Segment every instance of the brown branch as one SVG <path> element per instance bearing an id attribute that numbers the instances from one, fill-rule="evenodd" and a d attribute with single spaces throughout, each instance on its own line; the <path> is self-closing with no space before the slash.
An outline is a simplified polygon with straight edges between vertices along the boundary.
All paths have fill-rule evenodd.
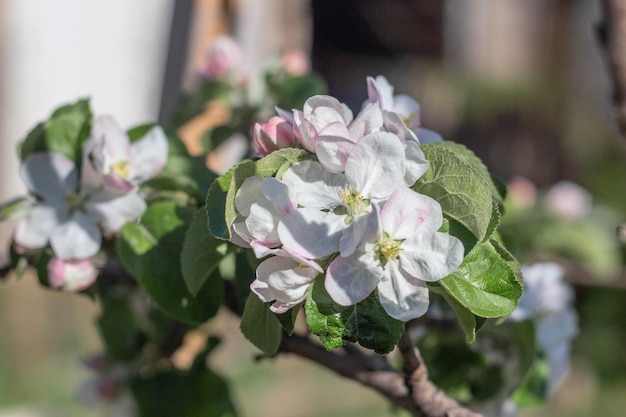
<path id="1" fill-rule="evenodd" d="M 368 354 L 347 346 L 342 353 L 327 350 L 306 337 L 295 335 L 283 338 L 281 345 L 281 352 L 292 353 L 310 360 L 328 368 L 340 375 L 358 382 L 376 391 L 381 394 L 394 404 L 407 410 L 413 415 L 419 417 L 479 417 L 481 416 L 462 407 L 455 401 L 448 397 L 429 380 L 426 368 L 406 333 L 398 346 L 405 361 L 405 368 L 406 376 L 392 368 L 383 356 Z"/>
<path id="2" fill-rule="evenodd" d="M 603 20 L 598 28 L 598 36 L 605 58 L 608 63 L 611 77 L 613 81 L 613 103 L 616 120 L 620 131 L 623 138 L 626 138 L 626 0 L 602 0 L 603 16 Z"/>

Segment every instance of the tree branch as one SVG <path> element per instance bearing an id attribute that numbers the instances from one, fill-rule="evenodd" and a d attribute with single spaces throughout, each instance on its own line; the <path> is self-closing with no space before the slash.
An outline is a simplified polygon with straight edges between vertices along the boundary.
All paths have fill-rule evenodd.
<path id="1" fill-rule="evenodd" d="M 324 366 L 345 377 L 356 381 L 380 393 L 394 404 L 407 410 L 417 417 L 479 417 L 481 416 L 462 407 L 455 401 L 448 397 L 429 380 L 426 368 L 414 347 L 406 333 L 399 344 L 405 364 L 405 376 L 391 367 L 384 356 L 368 354 L 347 346 L 342 353 L 327 350 L 306 337 L 295 335 L 283 338 L 280 351 L 296 354 Z"/>
<path id="2" fill-rule="evenodd" d="M 606 60 L 609 66 L 610 74 L 613 81 L 613 103 L 616 120 L 622 137 L 626 139 L 626 0 L 602 0 L 603 16 L 603 20 L 598 27 L 598 38 Z"/>

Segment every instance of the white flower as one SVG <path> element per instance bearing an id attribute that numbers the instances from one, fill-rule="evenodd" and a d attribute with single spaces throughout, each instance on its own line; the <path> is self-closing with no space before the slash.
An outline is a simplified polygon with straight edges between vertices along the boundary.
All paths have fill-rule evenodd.
<path id="1" fill-rule="evenodd" d="M 407 321 L 422 315 L 426 312 L 429 304 L 429 297 L 426 282 L 432 282 L 443 278 L 456 270 L 463 260 L 463 245 L 457 238 L 437 231 L 441 226 L 443 218 L 440 205 L 433 199 L 404 187 L 396 190 L 389 198 L 380 211 L 380 216 L 370 215 L 369 220 L 376 219 L 378 227 L 372 231 L 365 242 L 350 257 L 339 256 L 332 261 L 327 270 L 325 281 L 325 286 L 332 299 L 340 305 L 348 306 L 355 304 L 364 299 L 377 287 L 382 307 L 390 316 L 400 320 Z M 374 205 L 374 215 L 379 209 Z"/>
<path id="2" fill-rule="evenodd" d="M 590 193 L 579 185 L 569 181 L 561 181 L 550 188 L 546 195 L 545 199 L 548 209 L 563 220 L 575 220 L 583 218 L 591 212 L 592 206 L 592 197 Z"/>
<path id="3" fill-rule="evenodd" d="M 30 154 L 23 163 L 20 173 L 27 187 L 38 199 L 27 217 L 21 219 L 16 228 L 15 240 L 18 244 L 27 248 L 36 249 L 42 248 L 49 242 L 57 257 L 65 260 L 89 258 L 98 252 L 101 242 L 101 233 L 100 226 L 109 231 L 118 231 L 128 221 L 136 219 L 145 211 L 146 202 L 136 192 L 122 193 L 105 187 L 89 168 L 87 164 L 83 164 L 83 170 L 80 182 L 77 169 L 73 162 L 61 154 L 40 152 Z"/>
<path id="4" fill-rule="evenodd" d="M 517 309 L 509 316 L 513 320 L 518 321 L 530 319 L 535 322 L 538 345 L 548 361 L 550 368 L 550 374 L 547 391 L 552 392 L 568 371 L 570 346 L 571 340 L 578 334 L 577 316 L 572 304 L 574 295 L 572 289 L 564 280 L 564 270 L 557 263 L 545 262 L 522 267 L 525 288 Z"/>
<path id="5" fill-rule="evenodd" d="M 323 272 L 322 268 L 315 262 L 292 254 L 285 250 L 278 249 L 270 252 L 277 254 L 265 260 L 257 267 L 255 280 L 250 286 L 251 290 L 264 302 L 274 302 L 270 307 L 271 311 L 281 314 L 304 301 L 309 287 L 318 274 Z"/>
<path id="6" fill-rule="evenodd" d="M 131 143 L 129 137 L 110 116 L 101 116 L 95 119 L 90 138 L 84 143 L 84 150 L 87 157 L 86 163 L 93 169 L 94 173 L 102 177 L 104 183 L 111 187 L 126 191 L 133 189 L 139 184 L 151 178 L 161 171 L 167 161 L 168 151 L 168 141 L 161 127 L 157 126 L 153 127 L 141 138 Z"/>
<path id="7" fill-rule="evenodd" d="M 90 259 L 65 260 L 57 258 L 54 258 L 48 262 L 48 281 L 51 286 L 57 288 L 61 288 L 67 291 L 80 291 L 89 287 L 96 279 L 98 275 L 98 270 Z"/>
<path id="8" fill-rule="evenodd" d="M 378 132 L 368 135 L 359 142 L 348 158 L 345 165 L 345 173 L 332 173 L 325 170 L 317 161 L 302 161 L 293 165 L 283 176 L 283 180 L 291 190 L 300 208 L 292 211 L 278 223 L 278 233 L 284 245 L 310 259 L 318 259 L 339 251 L 345 256 L 351 255 L 367 234 L 367 214 L 371 212 L 371 202 L 384 200 L 398 187 L 404 186 L 404 151 L 398 138 L 388 132 Z"/>

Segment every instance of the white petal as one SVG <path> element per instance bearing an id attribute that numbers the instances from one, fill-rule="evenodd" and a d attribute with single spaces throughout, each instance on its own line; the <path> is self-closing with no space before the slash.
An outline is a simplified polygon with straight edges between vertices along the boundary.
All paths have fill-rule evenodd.
<path id="1" fill-rule="evenodd" d="M 136 192 L 129 192 L 124 194 L 120 194 L 108 189 L 103 189 L 92 194 L 86 205 L 89 212 L 96 217 L 105 230 L 115 232 L 119 231 L 127 222 L 137 220 L 145 212 L 147 205 L 144 199 Z"/>
<path id="2" fill-rule="evenodd" d="M 95 255 L 99 251 L 101 243 L 101 233 L 96 223 L 95 219 L 80 211 L 76 211 L 68 220 L 58 225 L 53 231 L 50 240 L 51 246 L 56 256 L 63 259 L 85 259 Z"/>
<path id="3" fill-rule="evenodd" d="M 64 197 L 69 193 L 76 192 L 78 184 L 78 174 L 74 163 L 62 154 L 46 152 L 37 152 L 29 155 L 21 166 L 20 173 L 28 189 L 43 197 L 45 201 L 57 207 L 64 206 Z"/>
<path id="4" fill-rule="evenodd" d="M 94 152 L 106 163 L 110 163 L 129 159 L 130 147 L 130 141 L 126 133 L 111 116 L 105 115 L 95 118 L 92 129 L 90 141 L 95 144 Z"/>
<path id="5" fill-rule="evenodd" d="M 379 214 L 379 210 L 374 203 L 371 212 L 366 215 L 360 216 L 354 219 L 347 228 L 342 230 L 341 237 L 339 244 L 339 250 L 342 257 L 347 257 L 353 254 L 357 249 L 361 248 L 366 241 L 375 241 L 381 238 L 381 234 Z"/>
<path id="6" fill-rule="evenodd" d="M 47 243 L 56 225 L 60 222 L 58 210 L 52 206 L 41 204 L 32 208 L 28 216 L 19 220 L 17 224 L 14 238 L 17 243 L 25 248 L 36 249 L 43 248 Z"/>
<path id="7" fill-rule="evenodd" d="M 372 253 L 361 253 L 359 256 L 355 255 L 345 258 L 340 256 L 334 259 L 328 267 L 325 279 L 325 288 L 333 300 L 337 303 L 344 306 L 353 305 L 366 298 L 376 287 L 382 277 L 382 269 L 373 258 Z"/>
<path id="8" fill-rule="evenodd" d="M 330 172 L 324 169 L 318 162 L 312 161 L 302 161 L 295 164 L 286 171 L 282 179 L 287 185 L 293 194 L 296 202 L 303 207 L 312 207 L 326 209 L 331 209 L 341 204 L 340 191 L 346 187 L 346 182 L 345 175 L 340 173 L 336 174 Z"/>
<path id="9" fill-rule="evenodd" d="M 414 132 L 418 139 L 421 144 L 426 144 L 444 141 L 440 134 L 434 131 L 424 128 L 418 127 L 420 128 L 415 129 Z"/>
<path id="10" fill-rule="evenodd" d="M 382 229 L 393 239 L 400 240 L 411 238 L 418 234 L 429 236 L 440 228 L 443 220 L 442 212 L 439 203 L 427 196 L 416 192 L 406 187 L 401 187 L 394 191 L 384 205 L 381 212 Z"/>
<path id="11" fill-rule="evenodd" d="M 429 169 L 429 162 L 425 157 L 417 142 L 412 140 L 404 141 L 405 157 L 405 184 L 410 187 Z"/>
<path id="12" fill-rule="evenodd" d="M 453 236 L 443 233 L 437 232 L 431 237 L 420 235 L 414 238 L 405 240 L 402 244 L 403 251 L 399 255 L 401 269 L 405 271 L 412 276 L 421 280 L 432 282 L 443 278 L 455 271 L 462 262 L 464 254 L 463 246 L 460 240 Z"/>
<path id="13" fill-rule="evenodd" d="M 279 220 L 279 215 L 273 206 L 269 201 L 265 200 L 254 204 L 250 208 L 250 215 L 246 218 L 245 223 L 248 230 L 253 238 L 260 241 L 265 245 L 270 247 L 279 245 L 280 243 L 276 227 Z"/>
<path id="14" fill-rule="evenodd" d="M 130 177 L 135 184 L 139 184 L 153 177 L 163 169 L 168 157 L 168 140 L 162 128 L 157 125 L 148 131 L 145 136 L 132 143 L 130 151 Z"/>
<path id="15" fill-rule="evenodd" d="M 346 164 L 349 157 L 356 147 L 356 143 L 349 139 L 338 136 L 328 136 L 319 136 L 315 149 L 318 159 L 324 168 L 330 172 L 337 173 L 343 172 Z"/>
<path id="16" fill-rule="evenodd" d="M 234 202 L 235 203 L 235 207 L 240 214 L 246 217 L 250 215 L 250 207 L 256 202 L 262 201 L 266 199 L 262 189 L 262 178 L 258 176 L 253 176 L 245 179 L 241 186 L 237 191 Z"/>
<path id="17" fill-rule="evenodd" d="M 384 76 L 377 76 L 375 79 L 371 77 L 367 77 L 368 89 L 368 96 L 371 101 L 375 102 L 379 102 L 381 109 L 386 110 L 391 110 L 393 105 L 393 87 Z"/>
<path id="18" fill-rule="evenodd" d="M 386 130 L 398 136 L 402 142 L 410 141 L 418 141 L 416 134 L 410 129 L 406 125 L 399 115 L 397 113 L 390 111 L 383 111 L 384 119 L 384 126 Z"/>
<path id="19" fill-rule="evenodd" d="M 396 262 L 389 262 L 386 267 L 390 269 L 389 278 L 382 280 L 378 285 L 379 298 L 384 309 L 390 316 L 399 320 L 406 321 L 419 317 L 425 314 L 428 308 L 429 302 L 429 293 L 426 283 L 417 280 L 413 280 L 405 276 L 398 270 Z"/>
<path id="20" fill-rule="evenodd" d="M 346 162 L 345 171 L 347 182 L 368 198 L 386 198 L 399 186 L 404 185 L 404 149 L 398 137 L 388 132 L 375 132 L 364 137 L 358 144 Z"/>
<path id="21" fill-rule="evenodd" d="M 266 178 L 262 181 L 262 189 L 266 198 L 273 203 L 274 207 L 280 212 L 285 214 L 293 209 L 294 205 L 291 200 L 288 186 L 283 182 L 272 177 Z"/>
<path id="22" fill-rule="evenodd" d="M 57 258 L 53 258 L 48 264 L 48 278 L 50 283 L 53 287 L 62 288 L 68 291 L 80 291 L 89 287 L 94 283 L 98 275 L 98 271 L 90 259 L 75 260 L 64 260 Z"/>
<path id="23" fill-rule="evenodd" d="M 342 216 L 338 216 L 331 212 L 326 212 L 313 208 L 300 208 L 291 212 L 280 220 L 278 227 L 278 234 L 284 248 L 294 253 L 309 259 L 320 259 L 338 251 L 341 231 L 346 225 Z"/>
<path id="24" fill-rule="evenodd" d="M 403 94 L 393 96 L 393 111 L 401 116 L 407 123 L 407 127 L 410 129 L 414 129 L 418 127 L 421 123 L 420 110 L 420 106 L 418 102 L 411 97 Z"/>
<path id="25" fill-rule="evenodd" d="M 350 138 L 356 142 L 360 141 L 363 137 L 373 132 L 379 131 L 383 126 L 383 114 L 378 103 L 368 103 L 362 110 L 354 121 L 349 125 Z"/>

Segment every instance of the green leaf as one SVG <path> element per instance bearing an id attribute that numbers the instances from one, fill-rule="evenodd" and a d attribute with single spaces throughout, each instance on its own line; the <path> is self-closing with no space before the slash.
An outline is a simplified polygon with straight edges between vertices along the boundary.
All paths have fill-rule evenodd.
<path id="1" fill-rule="evenodd" d="M 193 179 L 202 196 L 201 201 L 208 191 L 210 186 L 217 176 L 215 173 L 208 169 L 205 156 L 192 156 L 188 153 L 187 148 L 176 133 L 169 129 L 166 132 L 169 144 L 168 151 L 168 159 L 163 173 L 172 173 L 175 175 L 181 175 Z"/>
<path id="2" fill-rule="evenodd" d="M 305 304 L 307 323 L 311 332 L 319 336 L 325 347 L 329 350 L 339 347 L 351 342 L 357 342 L 363 346 L 374 351 L 379 354 L 389 353 L 396 345 L 404 332 L 404 323 L 388 316 L 381 305 L 376 290 L 369 297 L 353 306 L 345 307 L 340 306 L 333 301 L 324 288 L 323 278 L 318 278 L 314 283 Z"/>
<path id="3" fill-rule="evenodd" d="M 227 194 L 236 165 L 226 173 L 214 180 L 208 191 L 205 203 L 207 218 L 207 226 L 210 233 L 215 237 L 219 239 L 226 240 L 230 240 L 230 232 L 229 227 L 226 222 L 226 208 Z"/>
<path id="4" fill-rule="evenodd" d="M 213 237 L 209 232 L 206 226 L 207 224 L 206 212 L 204 206 L 196 211 L 190 224 L 187 230 L 181 253 L 181 264 L 183 277 L 189 291 L 193 296 L 197 295 L 199 290 L 203 287 L 206 281 L 216 269 L 220 261 L 222 260 L 228 249 L 226 243 Z"/>
<path id="5" fill-rule="evenodd" d="M 19 197 L 8 201 L 0 205 L 0 221 L 15 219 L 22 217 L 28 213 L 32 205 L 30 200 L 25 197 Z"/>
<path id="6" fill-rule="evenodd" d="M 274 313 L 269 310 L 269 304 L 263 302 L 254 294 L 250 294 L 246 302 L 241 319 L 240 328 L 244 336 L 253 344 L 262 351 L 270 355 L 275 354 L 278 350 L 282 338 L 281 323 Z"/>
<path id="7" fill-rule="evenodd" d="M 214 315 L 221 303 L 222 286 L 220 279 L 208 279 L 195 298 L 188 290 L 182 275 L 180 261 L 183 242 L 194 211 L 193 206 L 179 206 L 171 202 L 158 202 L 150 205 L 138 223 L 128 223 L 122 229 L 116 247 L 118 258 L 122 264 L 142 285 L 148 294 L 161 309 L 171 316 L 183 321 L 195 324 L 202 323 Z"/>
<path id="8" fill-rule="evenodd" d="M 546 360 L 542 359 L 543 360 L 537 360 L 522 383 L 514 392 L 511 397 L 511 399 L 518 407 L 529 407 L 538 406 L 546 402 L 548 391 L 548 383 L 550 371 L 549 366 Z"/>
<path id="9" fill-rule="evenodd" d="M 224 379 L 210 370 L 205 370 L 185 373 L 176 370 L 161 372 L 144 378 L 138 377 L 131 381 L 131 389 L 137 404 L 140 417 L 235 417 L 237 414 L 231 399 L 227 383 Z"/>
<path id="10" fill-rule="evenodd" d="M 91 126 L 91 120 L 92 116 L 88 100 L 84 99 L 73 104 L 64 106 L 57 109 L 47 121 L 39 124 L 29 133 L 27 137 L 21 145 L 20 152 L 20 156 L 22 161 L 31 153 L 43 151 L 54 152 L 62 154 L 78 165 L 80 165 L 82 156 L 82 145 L 89 135 Z"/>
<path id="11" fill-rule="evenodd" d="M 324 81 L 311 73 L 306 75 L 288 77 L 272 84 L 274 88 L 274 93 L 277 97 L 277 106 L 286 109 L 301 108 L 306 100 L 314 95 L 325 94 L 327 91 L 327 87 Z"/>
<path id="12" fill-rule="evenodd" d="M 207 103 L 213 100 L 223 100 L 231 93 L 232 88 L 228 83 L 217 81 L 206 81 L 196 88 L 192 93 L 182 97 L 178 104 L 174 117 L 173 124 L 179 126 L 183 124 L 199 114 L 203 113 L 206 107 Z"/>
<path id="13" fill-rule="evenodd" d="M 292 308 L 286 312 L 282 314 L 277 314 L 276 316 L 280 322 L 287 335 L 291 336 L 294 330 L 295 324 L 298 314 L 301 309 L 301 304 Z"/>
<path id="14" fill-rule="evenodd" d="M 220 125 L 208 130 L 204 132 L 201 138 L 202 147 L 204 152 L 209 152 L 217 148 L 225 141 L 234 135 L 237 131 L 236 127 L 229 125 Z"/>
<path id="15" fill-rule="evenodd" d="M 516 307 L 522 292 L 522 287 L 516 278 L 513 270 L 509 264 L 500 256 L 490 242 L 477 244 L 465 258 L 457 271 L 441 280 L 439 282 L 452 297 L 474 314 L 481 317 L 490 318 L 500 317 L 511 313 Z"/>
<path id="16" fill-rule="evenodd" d="M 183 192 L 196 200 L 202 202 L 204 198 L 205 194 L 200 191 L 196 182 L 192 178 L 169 171 L 162 171 L 162 172 L 142 184 L 142 188 L 146 187 L 158 191 Z"/>
<path id="17" fill-rule="evenodd" d="M 429 284 L 429 288 L 431 291 L 441 295 L 456 314 L 459 321 L 459 323 L 465 334 L 465 339 L 466 343 L 473 343 L 476 338 L 476 332 L 478 328 L 477 318 L 470 310 L 465 307 L 443 289 L 443 287 L 437 283 Z"/>
<path id="18" fill-rule="evenodd" d="M 426 158 L 430 163 L 430 168 L 412 187 L 415 191 L 429 196 L 440 202 L 444 215 L 453 220 L 467 228 L 480 242 L 486 238 L 492 219 L 494 193 L 497 193 L 489 175 L 479 159 L 461 145 L 449 142 L 430 144 L 421 146 Z"/>
<path id="19" fill-rule="evenodd" d="M 115 288 L 102 288 L 105 286 L 100 284 L 99 291 L 102 307 L 102 313 L 97 321 L 97 325 L 100 336 L 103 342 L 108 356 L 116 360 L 125 361 L 131 360 L 139 353 L 141 344 L 141 333 L 135 320 L 133 309 L 130 298 L 125 293 Z"/>

